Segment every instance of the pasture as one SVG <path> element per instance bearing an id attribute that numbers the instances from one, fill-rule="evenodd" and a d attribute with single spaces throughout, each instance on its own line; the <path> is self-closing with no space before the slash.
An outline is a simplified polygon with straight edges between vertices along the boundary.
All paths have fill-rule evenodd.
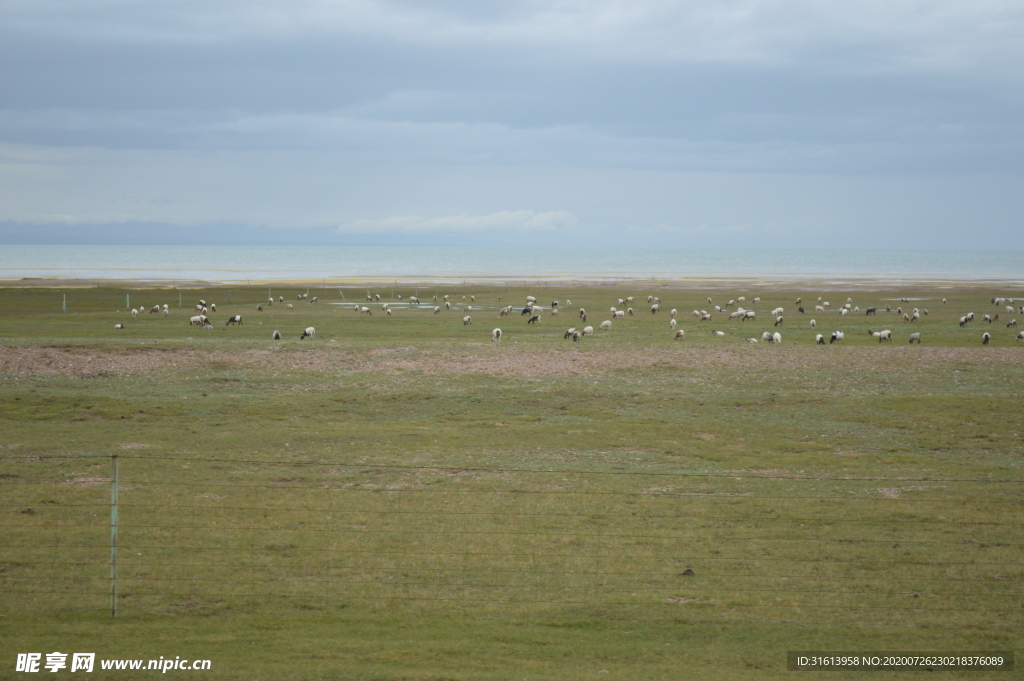
<path id="1" fill-rule="evenodd" d="M 220 287 L 181 290 L 154 287 L 0 288 L 0 511 L 5 529 L 0 555 L 0 678 L 13 678 L 17 652 L 88 651 L 105 658 L 208 657 L 212 671 L 166 674 L 221 679 L 740 679 L 786 677 L 786 651 L 995 651 L 1020 649 L 1024 610 L 1024 347 L 999 296 L 1024 305 L 1024 289 L 985 286 L 645 285 L 637 282 L 605 287 L 508 289 L 486 285 L 437 288 L 371 288 L 382 300 L 366 301 L 366 287 L 309 287 L 316 304 L 298 298 L 306 286 L 264 288 Z M 110 617 L 111 465 L 118 455 L 118 617 Z M 612 319 L 610 306 L 635 312 L 574 343 L 563 332 Z M 200 298 L 217 306 L 209 331 L 187 324 Z M 134 307 L 169 304 L 169 314 L 128 314 L 126 294 Z M 527 294 L 539 299 L 541 323 L 520 314 Z M 766 331 L 782 333 L 782 344 L 747 343 Z M 728 320 L 729 310 L 755 309 L 757 321 Z M 869 672 L 818 672 L 822 678 L 868 678 Z M 907 323 L 895 308 L 929 310 Z M 1005 672 L 971 672 L 971 678 L 1007 678 Z M 673 341 L 672 307 L 685 338 Z M 891 345 L 868 334 L 892 329 Z M 770 310 L 784 308 L 782 326 L 774 326 Z M 846 333 L 843 343 L 826 344 L 835 329 Z M 648 295 L 660 297 L 660 312 L 651 314 Z M 838 313 L 849 297 L 860 312 Z M 447 293 L 453 308 L 433 314 Z M 832 309 L 814 312 L 819 295 Z"/>

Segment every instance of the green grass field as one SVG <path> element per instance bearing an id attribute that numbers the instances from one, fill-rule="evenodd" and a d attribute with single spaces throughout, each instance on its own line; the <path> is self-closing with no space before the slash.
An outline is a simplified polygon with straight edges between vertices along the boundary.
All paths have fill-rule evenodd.
<path id="1" fill-rule="evenodd" d="M 454 308 L 434 315 L 433 288 L 379 290 L 391 316 L 361 288 L 309 288 L 318 304 L 296 299 L 306 287 L 273 288 L 293 310 L 254 287 L 195 289 L 179 290 L 106 287 L 0 288 L 0 678 L 34 678 L 14 671 L 18 652 L 95 652 L 99 658 L 207 658 L 211 671 L 162 673 L 165 678 L 404 680 L 774 678 L 787 676 L 786 651 L 1019 651 L 1024 623 L 1024 347 L 996 295 L 1024 303 L 1024 290 L 983 287 L 702 287 L 637 286 L 503 289 L 482 285 L 446 289 Z M 117 618 L 110 617 L 111 465 L 116 454 L 119 469 Z M 562 338 L 584 306 L 595 329 L 627 295 L 636 313 L 577 343 Z M 209 332 L 187 324 L 198 299 L 217 304 Z M 712 309 L 729 301 L 757 312 L 757 321 L 739 323 Z M 544 306 L 542 323 L 529 326 L 520 311 L 528 293 Z M 814 678 L 903 678 L 895 672 L 819 672 Z M 933 678 L 1012 678 L 1014 672 L 934 672 Z M 125 313 L 126 293 L 135 307 L 169 304 L 169 316 Z M 815 333 L 846 332 L 843 344 L 815 346 Z M 766 331 L 781 331 L 783 344 L 746 343 Z M 928 309 L 918 322 L 904 322 L 896 307 Z M 892 329 L 894 342 L 882 345 L 868 331 Z M 134 673 L 95 671 L 92 678 L 128 678 Z M 673 341 L 672 308 L 686 337 Z M 770 311 L 782 306 L 785 322 L 773 327 Z M 650 313 L 647 295 L 661 297 L 660 313 Z M 416 310 L 403 305 L 413 293 L 425 302 Z M 973 310 L 977 319 L 961 329 L 957 319 Z M 862 311 L 838 314 L 848 297 Z M 696 321 L 693 309 L 712 312 L 711 322 Z M 298 340 L 305 327 L 316 327 L 315 339 Z M 820 295 L 832 311 L 813 312 Z"/>

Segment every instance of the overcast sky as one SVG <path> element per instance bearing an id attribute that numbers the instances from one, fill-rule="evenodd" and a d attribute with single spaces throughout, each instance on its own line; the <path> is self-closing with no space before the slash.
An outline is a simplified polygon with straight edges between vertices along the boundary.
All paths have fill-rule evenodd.
<path id="1" fill-rule="evenodd" d="M 985 0 L 731 1 L 389 0 L 0 0 L 0 242 L 225 241 L 252 243 L 411 243 L 709 247 L 1022 248 L 1024 207 L 1024 2 Z"/>

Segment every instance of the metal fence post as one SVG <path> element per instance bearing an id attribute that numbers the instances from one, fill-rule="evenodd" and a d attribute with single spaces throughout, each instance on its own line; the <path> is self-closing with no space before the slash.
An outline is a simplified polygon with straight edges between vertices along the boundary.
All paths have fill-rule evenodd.
<path id="1" fill-rule="evenodd" d="M 111 499 L 111 536 L 110 575 L 110 598 L 111 616 L 116 618 L 117 610 L 117 564 L 118 528 L 118 454 L 112 454 L 112 476 Z"/>

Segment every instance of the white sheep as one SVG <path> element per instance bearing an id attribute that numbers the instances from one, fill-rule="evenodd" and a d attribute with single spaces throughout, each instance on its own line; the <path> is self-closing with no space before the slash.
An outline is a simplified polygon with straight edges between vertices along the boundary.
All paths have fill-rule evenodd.
<path id="1" fill-rule="evenodd" d="M 451 304 L 449 301 L 445 301 L 444 306 L 444 307 L 446 310 L 450 310 L 451 308 Z"/>
<path id="2" fill-rule="evenodd" d="M 1014 317 L 1007 325 L 1007 328 L 1016 328 L 1017 326 L 1017 321 Z"/>
<path id="3" fill-rule="evenodd" d="M 587 326 L 583 328 L 582 334 L 585 336 L 594 334 L 594 330 L 593 326 Z"/>
<path id="4" fill-rule="evenodd" d="M 760 297 L 755 297 L 752 302 L 755 303 L 755 304 L 760 302 Z"/>
<path id="5" fill-rule="evenodd" d="M 598 327 L 602 330 L 608 331 L 606 330 L 611 330 L 612 326 L 612 322 L 609 320 L 604 320 Z"/>
<path id="6" fill-rule="evenodd" d="M 294 309 L 293 304 L 289 303 L 287 303 L 286 306 L 286 310 L 292 310 Z"/>
<path id="7" fill-rule="evenodd" d="M 236 324 L 241 325 L 242 323 L 242 319 L 241 315 L 236 315 L 231 317 L 227 320 L 226 325 Z"/>
<path id="8" fill-rule="evenodd" d="M 880 332 L 879 338 L 879 342 L 891 342 L 892 338 L 892 330 L 884 330 Z"/>
<path id="9" fill-rule="evenodd" d="M 712 335 L 720 337 L 724 337 L 725 333 L 721 331 L 715 330 L 716 331 L 712 331 Z"/>
<path id="10" fill-rule="evenodd" d="M 272 339 L 275 340 L 279 340 L 281 339 L 281 335 L 279 331 L 275 330 L 272 335 Z"/>
<path id="11" fill-rule="evenodd" d="M 673 308 L 670 311 L 670 317 L 674 319 L 675 318 L 676 318 L 678 313 L 677 309 Z"/>
<path id="12" fill-rule="evenodd" d="M 676 340 L 683 339 L 685 335 L 685 331 L 684 329 L 680 329 L 675 332 L 674 336 L 674 340 Z"/>
<path id="13" fill-rule="evenodd" d="M 307 337 L 314 338 L 316 333 L 314 327 L 307 327 L 300 336 L 300 340 L 304 339 Z"/>
<path id="14" fill-rule="evenodd" d="M 284 301 L 284 297 L 283 296 L 279 296 L 278 302 L 281 303 L 285 302 Z"/>
<path id="15" fill-rule="evenodd" d="M 989 344 L 991 336 L 988 332 L 986 332 L 982 334 L 982 341 L 983 345 L 985 345 Z"/>
<path id="16" fill-rule="evenodd" d="M 677 324 L 677 320 L 675 319 L 671 319 L 670 322 L 670 328 L 675 328 Z"/>
<path id="17" fill-rule="evenodd" d="M 744 339 L 747 343 L 754 344 L 758 343 L 758 339 L 750 337 L 745 337 Z"/>
<path id="18" fill-rule="evenodd" d="M 440 314 L 441 310 L 441 308 L 437 306 L 435 306 L 433 312 L 434 315 Z"/>
<path id="19" fill-rule="evenodd" d="M 471 316 L 468 315 L 463 317 L 463 323 L 464 325 L 468 325 L 472 323 L 472 321 Z"/>
<path id="20" fill-rule="evenodd" d="M 617 299 L 617 305 L 619 305 L 620 306 L 625 304 L 625 300 L 621 298 Z"/>
<path id="21" fill-rule="evenodd" d="M 133 318 L 137 318 L 138 314 L 138 310 L 134 308 L 131 311 L 131 315 Z"/>
<path id="22" fill-rule="evenodd" d="M 812 328 L 816 328 L 816 321 L 815 319 L 811 319 L 810 322 L 810 327 Z"/>
<path id="23" fill-rule="evenodd" d="M 391 316 L 392 314 L 392 310 L 389 308 L 385 310 L 387 316 Z"/>
<path id="24" fill-rule="evenodd" d="M 779 332 L 775 332 L 772 336 L 772 343 L 779 344 L 782 342 L 782 337 L 780 333 Z"/>
<path id="25" fill-rule="evenodd" d="M 496 342 L 500 341 L 502 335 L 502 331 L 499 327 L 492 330 L 492 342 Z"/>
<path id="26" fill-rule="evenodd" d="M 535 303 L 537 299 L 533 296 L 527 296 L 526 300 L 528 304 L 529 303 Z M 446 298 L 447 300 L 447 295 Z"/>
<path id="27" fill-rule="evenodd" d="M 207 323 L 202 328 L 207 331 L 211 331 L 215 328 L 211 324 Z"/>
<path id="28" fill-rule="evenodd" d="M 169 311 L 166 307 L 162 312 L 163 317 L 168 317 L 169 315 Z"/>
<path id="29" fill-rule="evenodd" d="M 1018 341 L 1024 341 L 1024 331 L 1020 331 L 1017 335 L 1015 340 Z"/>
<path id="30" fill-rule="evenodd" d="M 831 335 L 829 343 L 831 344 L 837 342 L 843 343 L 845 339 L 845 335 L 843 331 L 834 331 Z"/>
<path id="31" fill-rule="evenodd" d="M 815 307 L 815 311 L 824 313 L 825 312 L 825 308 L 824 307 L 820 305 L 816 305 Z"/>
<path id="32" fill-rule="evenodd" d="M 715 305 L 714 307 L 714 311 L 717 312 L 721 312 L 722 310 L 721 306 Z"/>
<path id="33" fill-rule="evenodd" d="M 919 345 L 921 342 L 921 332 L 916 332 L 909 335 L 909 344 L 913 344 L 916 341 Z"/>
<path id="34" fill-rule="evenodd" d="M 309 300 L 310 304 L 314 304 L 318 303 L 318 297 L 316 296 L 314 296 Z"/>
<path id="35" fill-rule="evenodd" d="M 420 304 L 420 300 L 415 296 L 411 296 L 409 299 L 409 303 L 412 305 L 418 305 Z M 474 299 L 475 301 L 475 296 Z"/>
<path id="36" fill-rule="evenodd" d="M 624 319 L 626 315 L 625 311 L 620 310 L 615 312 L 614 311 L 613 318 L 620 319 Z"/>
<path id="37" fill-rule="evenodd" d="M 372 316 L 372 311 L 369 307 L 363 306 L 362 306 L 359 311 L 361 314 L 365 314 L 369 316 Z"/>
<path id="38" fill-rule="evenodd" d="M 114 328 L 117 329 L 125 329 L 124 324 L 120 323 L 116 323 Z"/>
<path id="39" fill-rule="evenodd" d="M 700 311 L 698 310 L 694 310 L 692 314 L 693 314 L 694 317 L 699 319 L 702 316 Z"/>
<path id="40" fill-rule="evenodd" d="M 747 310 L 744 315 L 744 318 L 740 321 L 752 320 L 756 319 L 756 312 L 752 310 Z"/>
<path id="41" fill-rule="evenodd" d="M 772 333 L 766 331 L 762 333 L 761 341 L 771 343 L 773 338 Z"/>
<path id="42" fill-rule="evenodd" d="M 819 333 L 815 336 L 815 340 L 816 344 L 823 345 L 825 344 L 825 341 L 823 335 Z"/>
<path id="43" fill-rule="evenodd" d="M 195 315 L 190 318 L 190 326 L 203 326 L 203 317 L 200 315 Z"/>
<path id="44" fill-rule="evenodd" d="M 617 312 L 617 308 L 613 306 L 611 308 L 610 306 L 610 311 L 613 315 Z"/>
<path id="45" fill-rule="evenodd" d="M 271 297 L 269 297 L 267 302 L 269 306 L 272 306 L 274 302 L 274 299 Z"/>
<path id="46" fill-rule="evenodd" d="M 216 312 L 216 305 L 213 303 L 210 304 L 210 309 L 212 312 Z"/>
<path id="47" fill-rule="evenodd" d="M 745 296 L 741 296 L 737 298 L 737 301 L 745 304 L 746 300 Z"/>

